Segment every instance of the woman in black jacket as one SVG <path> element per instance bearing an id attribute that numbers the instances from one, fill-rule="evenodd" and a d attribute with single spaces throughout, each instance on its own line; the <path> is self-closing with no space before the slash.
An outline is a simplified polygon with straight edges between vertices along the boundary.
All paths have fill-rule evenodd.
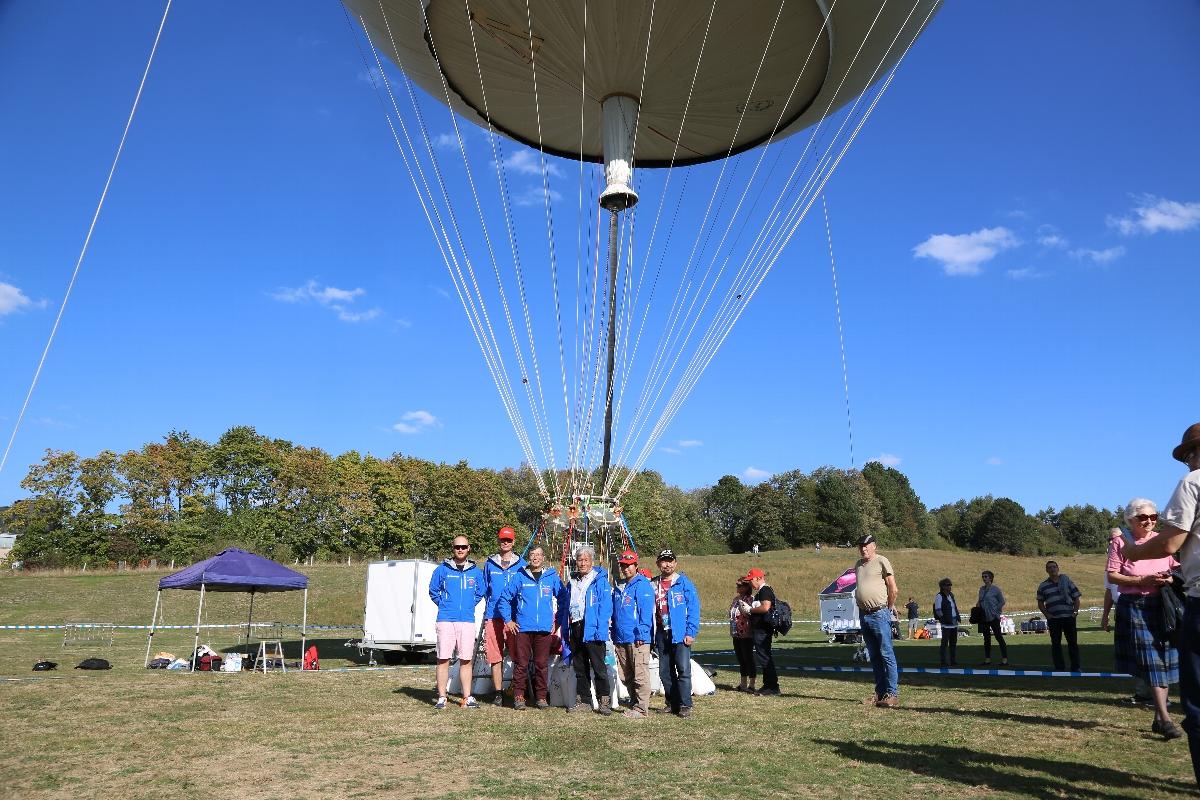
<path id="1" fill-rule="evenodd" d="M 939 583 L 939 592 L 934 599 L 934 615 L 940 624 L 941 630 L 940 653 L 940 666 L 945 667 L 957 667 L 957 661 L 956 653 L 958 624 L 961 620 L 956 601 L 951 590 L 953 584 L 949 578 L 943 578 Z M 949 649 L 949 661 L 947 661 L 947 649 Z"/>

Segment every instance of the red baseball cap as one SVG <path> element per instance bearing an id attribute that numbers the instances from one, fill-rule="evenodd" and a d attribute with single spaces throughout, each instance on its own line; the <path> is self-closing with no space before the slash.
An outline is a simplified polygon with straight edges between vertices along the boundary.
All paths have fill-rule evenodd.
<path id="1" fill-rule="evenodd" d="M 497 535 L 498 540 L 505 541 L 515 541 L 515 532 L 513 528 L 506 526 L 500 529 Z"/>
<path id="2" fill-rule="evenodd" d="M 623 565 L 638 564 L 638 557 L 636 553 L 626 548 L 621 554 L 618 560 L 619 564 Z"/>
<path id="3" fill-rule="evenodd" d="M 765 578 L 765 573 L 761 569 L 757 568 L 750 569 L 744 579 L 747 581 L 758 578 Z"/>

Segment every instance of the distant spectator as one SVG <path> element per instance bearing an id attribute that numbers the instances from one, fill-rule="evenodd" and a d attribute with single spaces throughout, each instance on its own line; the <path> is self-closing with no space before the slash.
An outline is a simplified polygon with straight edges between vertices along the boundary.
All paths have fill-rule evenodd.
<path id="1" fill-rule="evenodd" d="M 875 693 L 863 702 L 883 708 L 895 708 L 899 706 L 898 694 L 899 670 L 893 644 L 892 619 L 898 588 L 890 561 L 876 552 L 877 547 L 874 536 L 867 534 L 858 540 L 860 558 L 855 566 L 857 584 L 855 595 L 859 609 L 862 634 L 875 676 Z"/>
<path id="2" fill-rule="evenodd" d="M 1039 608 L 1046 617 L 1051 640 L 1051 652 L 1055 670 L 1064 671 L 1064 661 L 1062 651 L 1062 638 L 1066 638 L 1071 672 L 1080 672 L 1080 652 L 1078 647 L 1076 618 L 1080 607 L 1081 592 L 1067 575 L 1061 573 L 1058 563 L 1052 560 L 1046 563 L 1048 578 L 1038 585 L 1037 598 Z"/>
<path id="3" fill-rule="evenodd" d="M 1156 536 L 1154 529 L 1158 521 L 1157 508 L 1151 500 L 1136 498 L 1127 505 L 1124 515 L 1128 528 L 1112 530 L 1106 570 L 1109 581 L 1117 585 L 1120 594 L 1117 603 L 1115 647 L 1115 669 L 1144 679 L 1151 688 L 1155 711 L 1152 731 L 1168 739 L 1179 738 L 1184 734 L 1168 714 L 1167 701 L 1169 686 L 1179 681 L 1179 657 L 1162 626 L 1161 587 L 1171 582 L 1170 571 L 1178 566 L 1173 557 L 1128 561 L 1121 555 L 1125 544 L 1141 544 Z"/>
<path id="4" fill-rule="evenodd" d="M 742 608 L 750 613 L 752 620 L 753 651 L 756 665 L 762 673 L 762 687 L 756 694 L 763 696 L 777 696 L 781 694 L 777 671 L 773 660 L 772 639 L 774 632 L 772 610 L 776 601 L 775 593 L 766 581 L 764 572 L 758 568 L 752 568 L 744 579 L 749 582 L 753 593 L 748 605 L 743 602 Z"/>
<path id="5" fill-rule="evenodd" d="M 982 585 L 979 589 L 977 602 L 982 618 L 978 624 L 979 632 L 984 636 L 984 658 L 982 665 L 986 666 L 991 664 L 991 638 L 995 637 L 1000 648 L 1002 666 L 1008 666 L 1008 656 L 1006 643 L 1002 632 L 1000 619 L 1006 600 L 1000 588 L 994 584 L 994 574 L 988 570 L 981 572 Z"/>
<path id="6" fill-rule="evenodd" d="M 734 651 L 738 661 L 740 673 L 740 683 L 735 689 L 742 692 L 754 692 L 757 679 L 757 672 L 754 658 L 752 617 L 749 612 L 742 609 L 743 604 L 748 605 L 752 599 L 750 582 L 744 577 L 736 581 L 736 593 L 729 608 L 730 630 Z"/>
<path id="7" fill-rule="evenodd" d="M 910 639 L 914 637 L 918 628 L 919 622 L 919 605 L 915 602 L 914 598 L 910 596 L 906 605 L 909 635 Z"/>
<path id="8" fill-rule="evenodd" d="M 933 603 L 934 616 L 940 624 L 941 632 L 940 646 L 939 650 L 941 667 L 957 667 L 957 643 L 958 625 L 961 620 L 961 615 L 952 591 L 952 583 L 950 578 L 943 578 L 939 583 L 939 592 L 935 597 Z M 946 658 L 949 650 L 949 659 Z"/>

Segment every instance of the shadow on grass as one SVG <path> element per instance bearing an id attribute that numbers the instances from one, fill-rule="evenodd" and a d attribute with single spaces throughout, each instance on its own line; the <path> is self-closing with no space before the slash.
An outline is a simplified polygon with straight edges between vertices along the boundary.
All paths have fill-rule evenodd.
<path id="1" fill-rule="evenodd" d="M 410 686 L 403 686 L 392 689 L 392 694 L 404 695 L 421 703 L 427 705 L 431 705 L 437 700 L 437 693 L 436 688 L 430 688 L 426 689 Z"/>
<path id="2" fill-rule="evenodd" d="M 1139 796 L 1125 793 L 1126 789 L 1160 797 L 1165 789 L 1190 795 L 1196 791 L 1196 783 L 1157 776 L 1153 778 L 1090 764 L 1054 759 L 1023 756 L 1007 756 L 960 747 L 916 744 L 878 740 L 851 743 L 817 738 L 815 744 L 828 747 L 839 756 L 866 764 L 873 764 L 962 785 L 973 791 L 985 786 L 993 791 L 1046 799 L 1083 796 L 1115 800 Z M 1089 785 L 1085 794 L 1080 787 L 1083 783 Z"/>
<path id="3" fill-rule="evenodd" d="M 1092 721 L 1083 721 L 1037 715 L 1028 715 L 982 709 L 964 709 L 941 707 L 922 707 L 913 706 L 902 709 L 905 711 L 922 713 L 944 714 L 1015 723 L 1069 728 L 1077 730 L 1088 730 L 1100 727 L 1099 723 Z"/>

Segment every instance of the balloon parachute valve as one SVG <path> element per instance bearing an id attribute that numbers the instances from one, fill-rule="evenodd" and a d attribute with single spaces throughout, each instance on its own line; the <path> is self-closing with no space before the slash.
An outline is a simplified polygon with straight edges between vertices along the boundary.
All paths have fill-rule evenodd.
<path id="1" fill-rule="evenodd" d="M 613 94 L 602 100 L 602 136 L 606 186 L 599 198 L 599 206 L 616 214 L 632 207 L 638 202 L 638 194 L 632 189 L 633 169 L 634 127 L 638 116 L 639 105 L 637 100 L 627 95 Z"/>

